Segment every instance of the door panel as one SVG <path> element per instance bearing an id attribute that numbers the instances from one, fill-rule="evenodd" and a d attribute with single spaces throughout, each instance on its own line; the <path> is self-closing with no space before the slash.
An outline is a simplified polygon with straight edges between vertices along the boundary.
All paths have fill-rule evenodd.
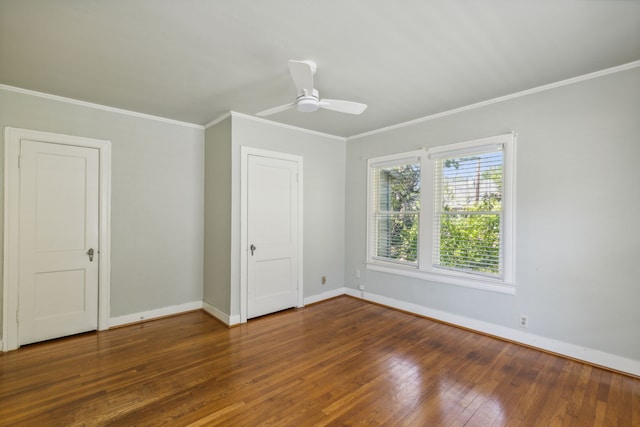
<path id="1" fill-rule="evenodd" d="M 39 273 L 35 275 L 35 287 L 34 291 L 35 295 L 35 319 L 46 319 L 70 313 L 78 313 L 86 310 L 85 297 L 85 274 L 84 270 L 72 270 L 70 271 L 59 271 Z"/>
<path id="2" fill-rule="evenodd" d="M 298 164 L 294 161 L 251 155 L 248 158 L 248 247 L 256 247 L 252 254 L 249 248 L 247 268 L 248 297 L 247 306 L 248 318 L 254 317 L 297 306 L 298 288 L 298 195 L 297 180 Z"/>
<path id="3" fill-rule="evenodd" d="M 22 140 L 20 152 L 20 260 L 18 340 L 20 345 L 97 329 L 98 309 L 98 254 L 91 260 L 87 253 L 90 248 L 98 249 L 99 203 L 99 149 Z"/>
<path id="4" fill-rule="evenodd" d="M 84 249 L 86 242 L 86 229 L 85 225 L 86 211 L 86 159 L 82 157 L 68 157 L 57 154 L 38 152 L 36 156 L 36 165 L 35 200 L 37 208 L 43 215 L 36 216 L 36 249 L 38 253 L 63 250 L 73 250 Z"/>

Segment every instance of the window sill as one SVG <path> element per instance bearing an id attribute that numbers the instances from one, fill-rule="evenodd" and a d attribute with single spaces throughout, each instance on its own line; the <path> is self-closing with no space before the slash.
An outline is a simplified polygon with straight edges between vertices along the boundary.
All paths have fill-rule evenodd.
<path id="1" fill-rule="evenodd" d="M 367 270 L 397 275 L 433 282 L 447 284 L 497 293 L 512 295 L 516 295 L 516 288 L 514 283 L 506 283 L 502 281 L 489 278 L 475 277 L 467 277 L 453 273 L 449 274 L 422 270 L 412 266 L 403 266 L 398 264 L 366 262 Z"/>

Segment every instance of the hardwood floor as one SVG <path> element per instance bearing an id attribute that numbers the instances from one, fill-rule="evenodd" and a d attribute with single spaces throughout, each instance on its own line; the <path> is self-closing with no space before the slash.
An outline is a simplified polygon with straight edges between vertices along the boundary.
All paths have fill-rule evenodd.
<path id="1" fill-rule="evenodd" d="M 0 356 L 0 426 L 137 425 L 204 426 L 213 425 L 236 426 L 380 425 L 433 426 L 640 426 L 640 384 L 639 380 L 347 297 L 341 297 L 301 309 L 283 312 L 250 321 L 245 325 L 229 329 L 201 311 L 97 333 L 91 333 L 25 347 Z"/>

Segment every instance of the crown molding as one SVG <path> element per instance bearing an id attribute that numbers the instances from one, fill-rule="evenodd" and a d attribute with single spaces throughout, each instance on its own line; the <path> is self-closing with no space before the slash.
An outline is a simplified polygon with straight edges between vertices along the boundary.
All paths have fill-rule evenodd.
<path id="1" fill-rule="evenodd" d="M 228 112 L 204 125 L 195 124 L 103 105 L 16 87 L 0 83 L 0 90 L 18 93 L 114 113 L 197 129 L 206 129 L 213 126 L 230 117 L 238 117 L 283 128 L 346 142 L 436 119 L 525 96 L 565 86 L 640 67 L 640 60 L 617 66 L 548 84 L 507 95 L 479 102 L 465 106 L 377 129 L 346 137 L 320 132 L 281 123 L 233 111 Z"/>
<path id="2" fill-rule="evenodd" d="M 204 125 L 205 130 L 216 125 L 221 122 L 230 117 L 231 117 L 231 113 L 230 111 L 225 113 L 217 118 L 212 120 Z"/>
<path id="3" fill-rule="evenodd" d="M 103 105 L 74 99 L 40 92 L 12 86 L 0 84 L 0 90 L 23 94 L 60 102 L 76 105 L 99 110 L 150 120 L 197 129 L 205 129 L 202 125 L 195 124 L 137 112 Z"/>
<path id="4" fill-rule="evenodd" d="M 347 142 L 353 140 L 362 138 L 376 134 L 382 133 L 424 122 L 456 114 L 486 106 L 541 92 L 569 85 L 628 70 L 635 68 L 640 67 L 640 60 L 575 77 L 521 91 L 511 94 L 475 103 L 465 106 L 415 119 L 397 124 L 366 132 L 346 137 Z"/>
<path id="5" fill-rule="evenodd" d="M 278 127 L 314 135 L 336 140 L 344 142 L 347 140 L 345 137 L 329 134 L 291 125 L 281 123 L 249 115 L 232 111 L 230 113 L 231 117 L 236 117 L 245 119 Z"/>

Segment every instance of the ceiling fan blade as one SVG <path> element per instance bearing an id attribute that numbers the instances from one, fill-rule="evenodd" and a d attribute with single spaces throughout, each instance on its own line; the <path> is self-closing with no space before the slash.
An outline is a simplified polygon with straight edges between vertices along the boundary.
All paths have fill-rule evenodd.
<path id="1" fill-rule="evenodd" d="M 313 76 L 315 72 L 315 64 L 310 61 L 305 61 L 289 60 L 289 70 L 295 85 L 297 88 L 299 93 L 304 93 L 308 95 L 312 94 L 313 90 Z"/>
<path id="2" fill-rule="evenodd" d="M 256 116 L 267 116 L 275 114 L 284 111 L 293 107 L 297 104 L 295 103 L 289 103 L 291 104 L 287 104 L 275 107 L 265 110 L 256 113 Z"/>
<path id="3" fill-rule="evenodd" d="M 322 99 L 319 105 L 322 108 L 339 112 L 351 114 L 360 114 L 367 108 L 367 104 L 364 104 L 355 102 L 339 100 L 331 99 Z"/>

